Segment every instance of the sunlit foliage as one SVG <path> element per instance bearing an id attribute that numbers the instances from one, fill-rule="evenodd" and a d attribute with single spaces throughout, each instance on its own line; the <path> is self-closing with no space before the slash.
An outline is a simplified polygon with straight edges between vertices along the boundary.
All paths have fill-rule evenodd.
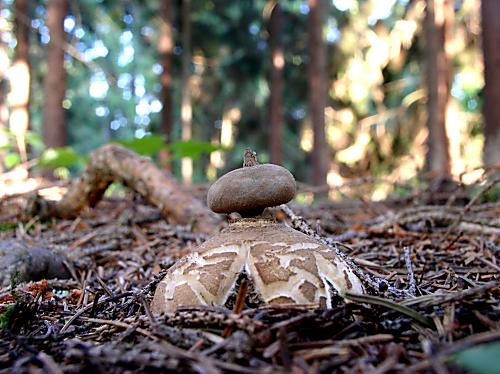
<path id="1" fill-rule="evenodd" d="M 329 96 L 326 110 L 326 135 L 334 156 L 328 182 L 335 185 L 350 177 L 381 175 L 397 180 L 413 178 L 423 170 L 425 156 L 425 106 L 426 94 L 423 84 L 424 65 L 422 25 L 425 4 L 423 0 L 334 0 L 330 2 L 324 36 L 328 48 Z M 124 2 L 86 0 L 73 2 L 65 23 L 68 43 L 65 47 L 68 88 L 63 105 L 67 112 L 70 147 L 78 154 L 85 155 L 99 145 L 112 141 L 127 142 L 159 134 L 159 114 L 161 110 L 158 53 L 159 1 L 136 1 Z M 270 50 L 268 43 L 266 0 L 252 1 L 198 1 L 192 3 L 192 63 L 193 137 L 198 143 L 224 147 L 225 151 L 204 148 L 195 161 L 195 181 L 203 181 L 240 164 L 241 149 L 248 146 L 257 150 L 263 162 L 269 159 L 267 147 Z M 453 174 L 458 174 L 479 164 L 482 144 L 481 117 L 482 62 L 479 47 L 479 0 L 456 1 L 452 36 L 446 48 L 453 60 L 452 99 L 448 109 L 448 130 Z M 284 63 L 285 166 L 290 167 L 299 180 L 309 181 L 312 131 L 308 118 L 307 97 L 307 41 L 306 28 L 308 9 L 305 1 L 290 0 L 282 3 L 285 20 L 283 33 Z M 45 23 L 45 3 L 37 0 L 33 5 L 31 56 L 32 60 L 31 131 L 39 134 L 42 125 L 43 77 L 46 71 L 45 52 L 49 37 Z M 182 51 L 180 40 L 180 7 L 176 6 L 174 21 L 175 38 L 173 80 L 174 98 L 174 141 L 180 139 L 180 58 Z M 13 12 L 12 0 L 4 0 L 1 13 L 2 31 L 1 41 L 10 58 L 15 47 L 12 28 Z M 3 153 L 15 154 L 16 146 L 9 147 L 4 140 Z M 31 146 L 31 155 L 36 158 L 42 150 L 37 146 Z M 10 156 L 5 161 L 12 167 L 21 159 Z M 3 78 L 12 85 L 15 78 L 5 74 Z M 375 196 L 384 195 L 385 191 L 375 191 Z"/>

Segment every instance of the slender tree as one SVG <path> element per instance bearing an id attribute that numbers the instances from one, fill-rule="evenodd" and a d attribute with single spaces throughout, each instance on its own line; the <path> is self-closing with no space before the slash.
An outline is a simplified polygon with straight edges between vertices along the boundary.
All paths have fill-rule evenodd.
<path id="1" fill-rule="evenodd" d="M 427 99 L 427 109 L 428 115 L 427 119 L 428 135 L 427 169 L 437 178 L 447 178 L 450 174 L 450 164 L 449 141 L 446 131 L 446 113 L 450 92 L 450 80 L 451 76 L 450 63 L 446 50 L 447 30 L 453 10 L 450 0 L 426 0 L 426 8 L 424 29 L 425 35 L 425 48 Z"/>
<path id="2" fill-rule="evenodd" d="M 66 73 L 64 65 L 64 49 L 65 39 L 64 20 L 68 11 L 68 0 L 49 0 L 47 4 L 47 15 L 46 22 L 50 35 L 50 40 L 47 50 L 47 72 L 44 83 L 44 110 L 43 133 L 43 140 L 46 147 L 60 147 L 66 145 L 66 120 L 65 111 L 62 105 L 66 91 Z"/>
<path id="3" fill-rule="evenodd" d="M 284 128 L 283 109 L 283 73 L 285 61 L 284 58 L 284 50 L 282 42 L 282 33 L 283 17 L 280 3 L 276 2 L 271 13 L 269 29 L 270 33 L 271 65 L 269 113 L 270 119 L 270 134 L 269 141 L 270 159 L 273 164 L 283 164 L 283 132 Z"/>
<path id="4" fill-rule="evenodd" d="M 16 0 L 14 5 L 15 13 L 14 18 L 15 36 L 17 41 L 13 63 L 10 73 L 11 77 L 11 89 L 9 95 L 9 102 L 11 110 L 10 114 L 9 125 L 10 129 L 15 136 L 20 156 L 23 161 L 27 161 L 27 153 L 25 139 L 25 134 L 29 127 L 29 108 L 31 79 L 30 75 L 29 46 L 29 37 L 31 20 L 30 13 L 30 2 L 27 0 Z"/>
<path id="5" fill-rule="evenodd" d="M 160 0 L 160 32 L 158 48 L 160 56 L 160 62 L 162 67 L 162 71 L 160 79 L 161 83 L 161 97 L 162 107 L 160 128 L 165 138 L 166 143 L 170 143 L 171 137 L 173 117 L 172 100 L 172 59 L 174 43 L 172 22 L 173 16 L 173 5 L 171 1 Z M 166 152 L 162 152 L 161 156 L 163 165 L 164 164 L 168 170 L 171 167 Z"/>
<path id="6" fill-rule="evenodd" d="M 313 176 L 313 184 L 318 185 L 325 184 L 329 165 L 329 151 L 325 136 L 325 116 L 324 112 L 326 104 L 327 90 L 326 57 L 326 47 L 322 33 L 325 20 L 326 8 L 326 0 L 308 0 L 309 9 L 308 26 L 309 52 L 309 57 L 308 78 L 309 82 L 308 89 L 310 116 L 312 124 L 314 136 L 312 156 Z"/>
<path id="7" fill-rule="evenodd" d="M 0 147 L 4 146 L 8 144 L 8 138 L 7 134 L 8 126 L 7 91 L 8 84 L 6 75 L 8 67 L 10 63 L 8 56 L 6 44 L 0 39 Z M 3 15 L 0 12 L 0 33 L 5 32 L 5 27 L 6 23 Z M 0 150 L 0 173 L 4 170 L 3 160 L 6 153 L 5 151 Z"/>
<path id="8" fill-rule="evenodd" d="M 187 141 L 191 139 L 192 133 L 192 113 L 191 90 L 190 84 L 191 70 L 191 20 L 190 9 L 191 7 L 190 0 L 182 0 L 182 70 L 181 75 L 182 87 L 181 110 L 182 134 L 182 140 Z M 191 158 L 186 157 L 181 159 L 181 171 L 183 182 L 190 183 L 192 178 L 193 170 L 193 162 Z"/>
<path id="9" fill-rule="evenodd" d="M 485 165 L 492 165 L 500 163 L 500 106 L 498 102 L 500 95 L 500 24 L 499 20 L 500 14 L 500 1 L 496 0 L 482 0 L 481 8 L 484 67 L 485 86 L 484 89 L 484 131 L 485 141 L 483 157 Z"/>

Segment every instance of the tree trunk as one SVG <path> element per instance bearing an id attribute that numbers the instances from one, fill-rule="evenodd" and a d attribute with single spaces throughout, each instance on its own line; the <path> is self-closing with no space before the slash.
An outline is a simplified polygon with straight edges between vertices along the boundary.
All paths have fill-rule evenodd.
<path id="1" fill-rule="evenodd" d="M 276 2 L 271 15 L 270 22 L 270 38 L 271 60 L 270 99 L 270 106 L 269 110 L 270 120 L 270 136 L 269 141 L 270 159 L 271 163 L 281 165 L 283 162 L 283 133 L 284 129 L 283 110 L 283 98 L 282 100 L 283 88 L 284 53 L 281 35 L 282 34 L 283 16 L 279 2 Z"/>
<path id="2" fill-rule="evenodd" d="M 4 76 L 4 72 L 0 71 L 0 147 L 6 146 L 9 143 L 7 127 L 8 125 L 8 109 L 6 103 L 7 82 Z M 5 170 L 4 159 L 7 152 L 0 149 L 0 174 Z M 1 55 L 4 51 L 0 45 L 0 53 Z M 4 55 L 7 56 L 6 50 Z"/>
<path id="3" fill-rule="evenodd" d="M 484 57 L 484 75 L 485 79 L 484 96 L 484 131 L 485 141 L 483 157 L 485 165 L 492 165 L 500 163 L 500 106 L 498 102 L 500 95 L 500 25 L 499 21 L 500 13 L 500 1 L 496 0 L 482 0 L 481 8 L 482 22 L 483 53 Z"/>
<path id="4" fill-rule="evenodd" d="M 66 122 L 65 111 L 62 105 L 65 96 L 66 86 L 66 74 L 64 66 L 64 48 L 65 42 L 64 19 L 68 11 L 68 0 L 49 0 L 47 4 L 47 17 L 46 22 L 50 35 L 50 40 L 47 50 L 47 72 L 44 84 L 44 110 L 43 133 L 43 140 L 46 147 L 60 147 L 66 145 Z"/>
<path id="5" fill-rule="evenodd" d="M 8 119 L 7 96 L 7 88 L 8 84 L 6 74 L 9 63 L 9 59 L 7 51 L 7 46 L 4 42 L 0 40 L 0 59 L 3 63 L 0 64 L 0 147 L 7 145 L 9 141 L 8 138 Z M 3 15 L 0 12 L 0 33 L 6 32 L 5 27 L 7 23 Z M 0 151 L 0 173 L 4 171 L 4 166 L 3 162 L 6 152 L 1 150 Z"/>
<path id="6" fill-rule="evenodd" d="M 181 74 L 182 86 L 181 112 L 182 132 L 182 140 L 187 141 L 191 139 L 192 133 L 192 114 L 191 91 L 190 85 L 191 67 L 191 33 L 190 0 L 182 0 L 182 70 Z M 184 183 L 190 183 L 192 179 L 193 169 L 193 163 L 191 158 L 186 157 L 181 159 L 181 172 Z"/>
<path id="7" fill-rule="evenodd" d="M 9 102 L 11 109 L 9 122 L 11 131 L 15 135 L 18 149 L 22 161 L 27 161 L 27 152 L 25 138 L 26 132 L 29 127 L 30 76 L 29 49 L 29 36 L 31 19 L 30 14 L 30 5 L 28 0 L 15 0 L 15 16 L 14 20 L 15 34 L 17 42 L 13 64 L 11 68 L 11 90 L 9 96 Z"/>
<path id="8" fill-rule="evenodd" d="M 450 174 L 450 164 L 449 141 L 446 131 L 446 113 L 450 92 L 450 79 L 451 75 L 449 58 L 446 53 L 447 28 L 453 11 L 449 0 L 426 0 L 425 25 L 425 55 L 427 72 L 426 76 L 427 94 L 427 108 L 428 116 L 427 120 L 428 136 L 427 168 L 435 178 L 447 178 Z"/>
<path id="9" fill-rule="evenodd" d="M 312 156 L 313 170 L 313 184 L 318 185 L 325 184 L 329 165 L 329 151 L 325 136 L 325 119 L 324 110 L 326 105 L 327 87 L 326 60 L 326 46 L 323 39 L 322 34 L 326 9 L 326 5 L 325 0 L 308 0 L 309 8 L 308 26 L 309 46 L 309 67 L 308 71 L 309 81 L 309 99 L 310 115 L 314 136 Z"/>
<path id="10" fill-rule="evenodd" d="M 160 0 L 160 20 L 161 18 L 159 45 L 158 46 L 162 71 L 160 78 L 161 84 L 161 97 L 162 107 L 160 128 L 167 144 L 171 142 L 172 122 L 173 118 L 172 97 L 172 55 L 174 46 L 172 20 L 173 18 L 173 5 L 171 1 Z M 170 170 L 171 166 L 168 153 L 164 151 L 160 153 L 161 162 L 166 168 Z"/>

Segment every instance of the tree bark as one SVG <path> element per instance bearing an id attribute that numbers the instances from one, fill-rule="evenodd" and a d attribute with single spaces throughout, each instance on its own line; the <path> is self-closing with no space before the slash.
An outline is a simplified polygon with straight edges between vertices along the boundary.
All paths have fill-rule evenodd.
<path id="1" fill-rule="evenodd" d="M 2 71 L 0 73 L 0 147 L 6 146 L 9 143 L 7 127 L 8 127 L 8 111 L 6 102 L 7 83 Z M 4 150 L 0 150 L 0 174 L 5 170 L 5 166 L 3 162 L 5 156 L 7 152 Z M 0 53 L 4 53 L 1 49 Z"/>
<path id="2" fill-rule="evenodd" d="M 7 46 L 4 42 L 0 40 L 0 61 L 4 61 L 0 66 L 0 147 L 4 146 L 8 144 L 8 119 L 7 96 L 7 88 L 8 84 L 6 74 L 9 63 L 10 63 L 7 51 Z M 0 34 L 6 31 L 4 27 L 7 23 L 3 15 L 0 13 Z M 6 152 L 1 150 L 0 151 L 0 173 L 4 171 L 4 166 L 3 162 Z"/>
<path id="3" fill-rule="evenodd" d="M 500 24 L 499 20 L 500 14 L 500 1 L 496 0 L 482 0 L 481 5 L 484 70 L 485 85 L 484 88 L 484 134 L 485 140 L 483 158 L 485 166 L 495 165 L 500 163 L 500 106 L 498 101 L 500 97 Z"/>
<path id="4" fill-rule="evenodd" d="M 60 147 L 65 145 L 67 136 L 65 111 L 62 105 L 66 91 L 66 74 L 64 66 L 64 46 L 65 42 L 64 19 L 68 11 L 68 0 L 49 0 L 47 4 L 47 17 L 46 22 L 50 35 L 50 40 L 47 50 L 47 72 L 44 83 L 44 100 L 43 140 L 46 147 Z"/>
<path id="5" fill-rule="evenodd" d="M 160 20 L 161 18 L 159 45 L 158 46 L 162 71 L 160 78 L 161 84 L 161 99 L 162 105 L 160 129 L 163 134 L 167 144 L 171 142 L 172 124 L 173 119 L 172 96 L 172 60 L 174 43 L 172 22 L 173 16 L 173 5 L 171 1 L 160 0 Z M 169 160 L 169 154 L 164 150 L 160 155 L 162 164 L 169 170 L 171 169 L 171 164 Z"/>
<path id="6" fill-rule="evenodd" d="M 44 202 L 39 206 L 31 207 L 30 215 L 36 214 L 42 217 L 51 217 L 74 218 L 86 208 L 95 206 L 99 202 L 109 185 L 114 181 L 119 182 L 139 193 L 151 203 L 159 208 L 161 213 L 166 219 L 177 223 L 193 225 L 193 229 L 200 232 L 211 233 L 219 227 L 220 219 L 198 200 L 188 193 L 183 188 L 170 173 L 158 169 L 149 159 L 139 156 L 133 152 L 117 144 L 108 144 L 94 151 L 91 155 L 86 168 L 82 174 L 70 187 L 62 199 L 56 202 Z"/>
<path id="7" fill-rule="evenodd" d="M 282 34 L 283 16 L 279 2 L 276 2 L 270 17 L 270 38 L 271 60 L 270 98 L 270 106 L 269 110 L 270 122 L 270 134 L 269 141 L 270 159 L 271 163 L 281 165 L 283 162 L 283 142 L 284 130 L 283 107 L 283 73 L 285 61 L 284 58 L 284 51 L 281 34 Z"/>
<path id="8" fill-rule="evenodd" d="M 29 49 L 29 38 L 31 18 L 30 13 L 30 2 L 27 0 L 16 0 L 14 5 L 15 9 L 14 25 L 17 44 L 15 50 L 14 60 L 11 69 L 11 90 L 9 94 L 9 102 L 11 109 L 9 123 L 10 129 L 16 138 L 17 146 L 20 156 L 23 161 L 27 161 L 27 151 L 25 139 L 26 133 L 29 127 L 29 109 L 31 78 L 30 72 Z"/>
<path id="9" fill-rule="evenodd" d="M 446 131 L 446 113 L 450 92 L 450 81 L 451 75 L 450 62 L 446 52 L 447 30 L 453 10 L 449 0 L 426 0 L 425 28 L 425 53 L 426 63 L 427 109 L 428 115 L 427 119 L 428 135 L 427 168 L 435 178 L 445 178 L 450 176 L 451 169 L 450 164 L 449 141 Z"/>
<path id="10" fill-rule="evenodd" d="M 192 134 L 192 114 L 191 91 L 190 83 L 191 71 L 191 31 L 190 0 L 182 0 L 182 70 L 181 74 L 182 88 L 181 111 L 182 133 L 182 140 L 187 141 L 191 140 Z M 186 157 L 181 159 L 181 172 L 184 183 L 190 183 L 192 179 L 193 169 L 193 162 L 191 158 Z"/>
<path id="11" fill-rule="evenodd" d="M 329 166 L 329 151 L 325 136 L 325 117 L 324 112 L 326 104 L 327 88 L 326 59 L 326 46 L 322 37 L 322 33 L 326 11 L 326 5 L 325 0 L 308 0 L 309 8 L 308 26 L 309 46 L 309 67 L 308 71 L 309 85 L 309 99 L 310 115 L 314 136 L 312 156 L 313 176 L 313 184 L 318 185 L 325 184 Z"/>

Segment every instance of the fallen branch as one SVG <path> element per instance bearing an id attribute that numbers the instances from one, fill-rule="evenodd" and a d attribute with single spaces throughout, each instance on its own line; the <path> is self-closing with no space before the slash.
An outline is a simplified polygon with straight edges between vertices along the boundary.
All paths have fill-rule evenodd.
<path id="1" fill-rule="evenodd" d="M 416 292 L 417 286 L 415 277 L 411 260 L 411 247 L 405 247 L 404 250 L 404 258 L 407 270 L 408 276 L 408 283 L 409 281 L 408 291 L 411 295 L 415 297 L 416 296 Z"/>
<path id="2" fill-rule="evenodd" d="M 460 209 L 456 207 L 434 206 L 425 206 L 421 207 L 414 207 L 402 210 L 396 214 L 384 215 L 377 218 L 377 224 L 370 228 L 375 231 L 387 230 L 391 228 L 395 225 L 403 226 L 414 223 L 421 222 L 425 222 L 429 221 L 435 224 L 447 225 L 449 232 L 467 233 L 474 235 L 500 235 L 500 223 L 490 218 L 484 218 L 471 216 L 469 217 L 463 215 Z M 467 210 L 473 210 L 471 207 Z"/>
<path id="3" fill-rule="evenodd" d="M 488 182 L 474 197 L 465 207 L 460 213 L 460 215 L 453 222 L 448 228 L 442 240 L 444 242 L 455 228 L 458 226 L 475 203 L 486 193 L 490 190 L 497 184 L 500 182 L 500 177 L 496 177 Z"/>
<path id="4" fill-rule="evenodd" d="M 447 303 L 461 302 L 467 298 L 496 290 L 497 293 L 500 289 L 500 283 L 496 281 L 492 281 L 476 287 L 454 292 L 448 292 L 440 294 L 435 294 L 420 296 L 415 298 L 402 301 L 401 304 L 408 306 L 413 305 L 418 305 L 419 308 L 423 308 L 431 306 L 435 306 Z"/>
<path id="5" fill-rule="evenodd" d="M 61 200 L 56 202 L 40 201 L 30 207 L 30 213 L 46 217 L 75 218 L 86 208 L 95 206 L 100 200 L 108 187 L 113 182 L 119 182 L 139 193 L 149 202 L 159 208 L 163 217 L 170 221 L 182 224 L 191 224 L 196 231 L 210 233 L 217 229 L 221 219 L 211 212 L 201 202 L 185 191 L 184 187 L 170 174 L 157 168 L 149 159 L 142 157 L 127 149 L 117 144 L 108 144 L 94 151 L 91 155 L 86 168 L 82 174 L 69 188 L 67 192 Z"/>

